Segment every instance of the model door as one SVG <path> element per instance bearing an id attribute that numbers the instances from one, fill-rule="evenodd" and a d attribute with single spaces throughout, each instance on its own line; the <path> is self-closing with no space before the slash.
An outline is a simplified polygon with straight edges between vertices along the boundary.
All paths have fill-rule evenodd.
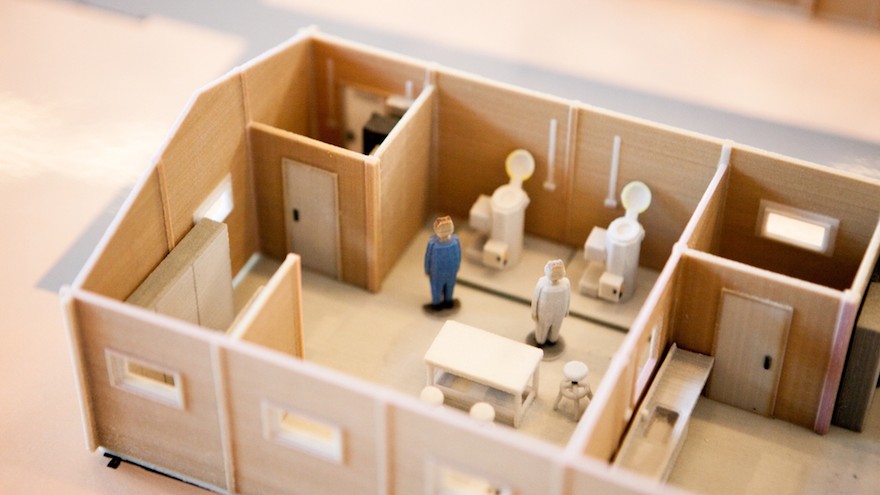
<path id="1" fill-rule="evenodd" d="M 707 396 L 712 399 L 749 411 L 768 416 L 772 416 L 786 342 L 792 315 L 792 307 L 723 289 L 716 330 L 714 354 L 715 360 Z"/>
<path id="2" fill-rule="evenodd" d="M 340 278 L 337 183 L 336 174 L 293 160 L 283 159 L 284 185 L 285 189 L 286 225 L 289 250 L 301 256 L 303 266 L 336 278 Z"/>

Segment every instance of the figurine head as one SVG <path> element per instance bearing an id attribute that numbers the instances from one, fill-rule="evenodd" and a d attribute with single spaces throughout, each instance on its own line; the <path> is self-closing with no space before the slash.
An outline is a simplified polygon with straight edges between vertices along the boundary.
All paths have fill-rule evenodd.
<path id="1" fill-rule="evenodd" d="M 547 276 L 551 281 L 555 282 L 560 280 L 566 276 L 564 262 L 560 259 L 548 261 L 545 265 L 544 270 L 545 276 Z"/>
<path id="2" fill-rule="evenodd" d="M 450 216 L 443 216 L 435 219 L 433 225 L 433 229 L 435 233 L 439 238 L 443 240 L 447 239 L 451 236 L 454 231 L 454 225 L 452 220 Z"/>

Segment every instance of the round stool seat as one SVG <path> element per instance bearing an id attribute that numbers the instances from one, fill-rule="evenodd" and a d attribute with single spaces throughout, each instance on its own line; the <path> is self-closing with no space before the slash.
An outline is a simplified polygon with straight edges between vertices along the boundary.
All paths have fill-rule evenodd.
<path id="1" fill-rule="evenodd" d="M 589 373 L 589 369 L 585 363 L 578 361 L 569 361 L 564 365 L 563 374 L 568 381 L 579 382 L 586 378 Z"/>

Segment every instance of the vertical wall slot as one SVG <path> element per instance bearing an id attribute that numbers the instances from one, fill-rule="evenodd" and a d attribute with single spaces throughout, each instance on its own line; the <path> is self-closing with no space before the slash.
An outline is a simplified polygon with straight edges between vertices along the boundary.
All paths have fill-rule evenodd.
<path id="1" fill-rule="evenodd" d="M 328 58 L 326 61 L 326 82 L 328 113 L 327 124 L 329 128 L 337 128 L 336 115 L 336 106 L 335 77 L 335 68 L 334 61 Z"/>
<path id="2" fill-rule="evenodd" d="M 617 208 L 616 192 L 619 164 L 619 157 L 620 153 L 621 139 L 619 135 L 615 135 L 613 143 L 613 148 L 610 172 L 609 177 L 609 186 L 608 195 L 604 202 L 606 208 Z"/>
<path id="3" fill-rule="evenodd" d="M 557 188 L 554 180 L 555 168 L 556 145 L 557 129 L 558 124 L 556 119 L 551 119 L 549 127 L 548 146 L 548 172 L 546 181 L 543 184 L 544 189 L 552 192 Z"/>

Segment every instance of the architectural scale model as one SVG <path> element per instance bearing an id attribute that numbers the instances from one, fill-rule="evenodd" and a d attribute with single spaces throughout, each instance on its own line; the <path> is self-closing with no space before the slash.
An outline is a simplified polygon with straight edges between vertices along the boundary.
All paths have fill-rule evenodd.
<path id="1" fill-rule="evenodd" d="M 880 186 L 878 182 L 725 141 L 638 120 L 582 104 L 527 91 L 343 41 L 309 29 L 198 92 L 80 276 L 61 296 L 72 343 L 88 447 L 223 493 L 475 494 L 564 495 L 595 493 L 661 493 L 673 489 L 654 482 L 667 474 L 685 435 L 689 415 L 699 395 L 825 434 L 841 406 L 866 402 L 839 394 L 851 335 L 880 250 Z M 520 184 L 529 198 L 524 220 L 525 236 L 578 250 L 595 226 L 604 227 L 624 214 L 617 186 L 639 181 L 650 188 L 651 206 L 637 218 L 644 231 L 637 263 L 658 274 L 586 408 L 554 403 L 562 373 L 549 374 L 544 398 L 536 394 L 541 350 L 466 324 L 437 319 L 434 343 L 410 358 L 420 385 L 406 390 L 394 389 L 312 362 L 303 346 L 303 317 L 301 268 L 365 289 L 364 296 L 379 297 L 391 268 L 437 215 L 451 215 L 461 227 L 476 199 L 508 181 L 503 164 L 511 151 L 523 149 L 534 157 L 534 178 Z M 509 427 L 536 421 L 537 409 L 546 409 L 574 428 L 562 446 Z M 242 281 L 258 256 L 277 260 L 278 268 L 262 287 L 240 297 Z M 472 403 L 488 403 L 495 412 L 495 424 L 475 420 L 465 412 Z M 845 381 L 876 382 L 876 363 L 846 371 Z M 594 300 L 611 308 L 625 303 Z M 524 284 L 534 287 L 537 271 Z M 426 318 L 418 304 L 411 311 Z"/>

